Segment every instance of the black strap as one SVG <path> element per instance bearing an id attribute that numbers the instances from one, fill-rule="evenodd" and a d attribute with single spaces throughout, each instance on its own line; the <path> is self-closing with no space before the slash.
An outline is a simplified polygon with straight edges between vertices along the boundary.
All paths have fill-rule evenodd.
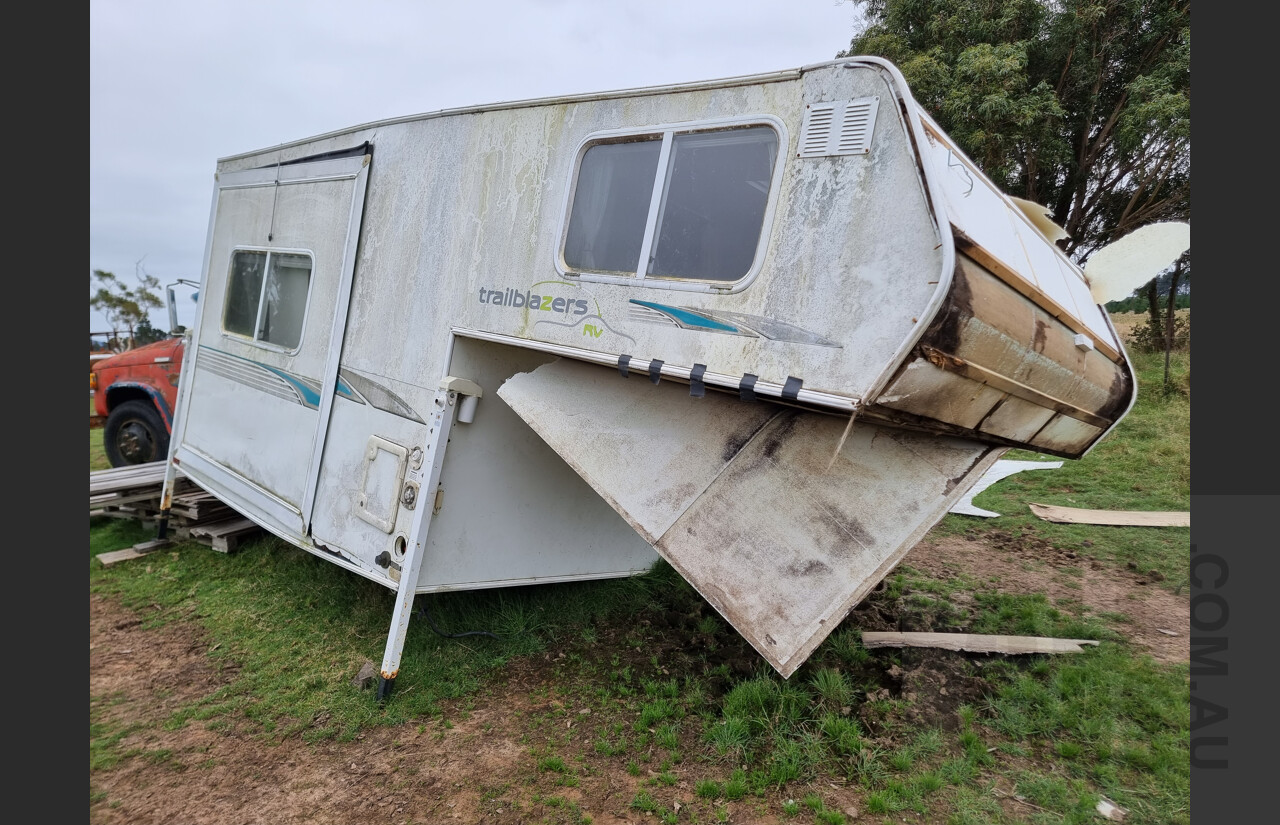
<path id="1" fill-rule="evenodd" d="M 754 391 L 754 387 L 758 378 L 755 374 L 745 373 L 742 378 L 739 385 L 739 390 L 740 400 L 750 402 L 754 402 L 756 398 Z"/>
<path id="2" fill-rule="evenodd" d="M 695 364 L 690 373 L 690 395 L 693 397 L 705 397 L 705 386 L 703 380 L 703 376 L 706 370 L 706 365 L 702 364 Z"/>
<path id="3" fill-rule="evenodd" d="M 649 380 L 656 385 L 661 381 L 661 369 L 664 363 L 662 360 L 655 359 L 650 362 L 649 369 Z"/>
<path id="4" fill-rule="evenodd" d="M 788 376 L 780 396 L 784 399 L 794 401 L 798 400 L 798 393 L 802 385 L 802 380 L 793 376 Z"/>
<path id="5" fill-rule="evenodd" d="M 628 377 L 628 367 L 630 360 L 630 356 L 627 354 L 623 354 L 619 356 L 618 364 L 618 368 L 621 375 L 624 379 Z"/>

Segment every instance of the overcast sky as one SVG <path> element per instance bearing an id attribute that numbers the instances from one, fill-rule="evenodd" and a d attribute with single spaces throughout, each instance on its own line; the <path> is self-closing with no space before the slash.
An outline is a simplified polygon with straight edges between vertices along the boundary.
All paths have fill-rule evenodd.
<path id="1" fill-rule="evenodd" d="M 200 277 L 216 159 L 377 120 L 460 106 L 702 80 L 792 68 L 831 59 L 849 44 L 858 11 L 848 0 L 498 0 L 444 3 L 427 0 L 368 0 L 356 3 L 322 0 L 90 0 L 90 268 L 111 271 L 131 285 L 140 270 L 166 283 Z M 192 324 L 195 304 L 179 301 L 179 323 Z M 108 330 L 108 323 L 91 309 L 90 332 Z M 167 311 L 152 312 L 153 325 L 167 329 Z"/>

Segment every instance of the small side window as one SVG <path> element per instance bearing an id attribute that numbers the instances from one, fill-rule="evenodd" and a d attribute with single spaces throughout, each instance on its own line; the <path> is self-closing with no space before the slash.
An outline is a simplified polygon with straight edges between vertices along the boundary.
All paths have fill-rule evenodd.
<path id="1" fill-rule="evenodd" d="M 757 268 L 763 249 L 762 237 L 778 173 L 779 132 L 772 126 L 754 122 L 718 128 L 670 128 L 655 133 L 612 136 L 588 141 L 580 153 L 567 216 L 561 260 L 568 273 L 589 280 L 596 274 L 610 280 L 627 279 L 659 285 L 664 281 L 702 282 L 709 287 L 723 287 L 742 281 Z"/>
<path id="2" fill-rule="evenodd" d="M 290 252 L 239 250 L 233 253 L 224 314 L 223 330 L 286 349 L 296 349 L 301 340 L 313 263 L 308 255 Z"/>

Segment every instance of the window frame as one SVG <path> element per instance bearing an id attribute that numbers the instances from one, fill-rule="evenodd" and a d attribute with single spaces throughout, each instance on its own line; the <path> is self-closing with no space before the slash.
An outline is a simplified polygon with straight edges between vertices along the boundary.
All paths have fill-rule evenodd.
<path id="1" fill-rule="evenodd" d="M 789 146 L 789 137 L 784 121 L 772 115 L 757 114 L 744 116 L 691 121 L 636 128 L 601 130 L 590 133 L 580 142 L 572 157 L 555 254 L 555 268 L 565 280 L 721 294 L 733 294 L 746 289 L 761 272 L 767 251 Z M 767 127 L 773 130 L 777 139 L 777 152 L 758 239 L 750 268 L 738 280 L 730 281 L 647 274 L 648 260 L 658 236 L 660 214 L 671 179 L 669 173 L 671 154 L 676 136 L 687 134 L 724 132 L 752 127 Z M 662 139 L 636 273 L 625 275 L 577 269 L 568 265 L 564 258 L 571 217 L 583 159 L 588 150 L 597 145 L 626 142 L 647 137 Z"/>
<path id="2" fill-rule="evenodd" d="M 230 337 L 250 345 L 292 356 L 299 354 L 305 340 L 313 291 L 314 276 L 316 269 L 316 258 L 313 250 L 300 248 L 249 246 L 235 246 L 228 257 L 227 276 L 223 293 L 223 305 L 220 320 L 220 331 L 224 337 Z M 267 285 L 272 256 L 277 254 L 305 256 L 310 263 L 307 286 L 307 297 L 303 309 L 298 342 L 294 347 L 290 348 L 258 337 L 264 309 L 264 295 Z M 264 272 L 258 296 L 257 311 L 254 322 L 254 332 L 252 336 L 227 329 L 227 315 L 236 255 L 244 252 L 265 253 Z"/>

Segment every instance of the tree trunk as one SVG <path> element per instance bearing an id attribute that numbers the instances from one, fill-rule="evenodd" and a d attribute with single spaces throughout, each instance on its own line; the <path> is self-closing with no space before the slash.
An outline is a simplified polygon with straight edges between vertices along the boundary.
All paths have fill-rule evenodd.
<path id="1" fill-rule="evenodd" d="M 1165 325 L 1165 353 L 1164 376 L 1164 392 L 1167 394 L 1172 391 L 1170 376 L 1170 356 L 1173 344 L 1176 315 L 1176 299 L 1179 282 L 1184 266 L 1185 256 L 1179 258 L 1172 272 L 1166 304 Z"/>
<path id="2" fill-rule="evenodd" d="M 1160 303 L 1158 297 L 1158 277 L 1151 280 L 1146 288 L 1148 300 L 1148 311 L 1151 325 L 1154 330 L 1160 329 L 1162 325 L 1160 310 Z"/>

